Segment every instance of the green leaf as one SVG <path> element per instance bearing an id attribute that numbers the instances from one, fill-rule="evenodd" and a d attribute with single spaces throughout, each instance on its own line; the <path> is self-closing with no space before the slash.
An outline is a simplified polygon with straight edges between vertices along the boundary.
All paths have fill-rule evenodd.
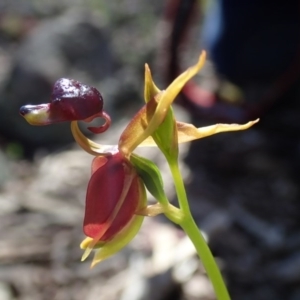
<path id="1" fill-rule="evenodd" d="M 135 154 L 132 154 L 130 160 L 136 169 L 136 170 L 143 181 L 147 189 L 161 205 L 165 206 L 169 204 L 168 198 L 166 197 L 163 186 L 163 182 L 162 179 L 161 174 L 157 166 L 151 161 L 143 157 L 139 156 Z"/>

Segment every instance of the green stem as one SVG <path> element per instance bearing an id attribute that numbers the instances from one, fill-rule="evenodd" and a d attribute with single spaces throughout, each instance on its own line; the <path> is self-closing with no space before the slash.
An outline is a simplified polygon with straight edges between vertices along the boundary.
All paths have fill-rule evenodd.
<path id="1" fill-rule="evenodd" d="M 184 218 L 178 223 L 186 233 L 194 245 L 198 254 L 209 277 L 211 281 L 214 288 L 215 293 L 218 300 L 230 300 L 230 297 L 223 279 L 219 269 L 213 256 L 206 242 L 194 220 L 191 214 L 185 189 L 181 174 L 178 165 L 178 161 L 169 161 L 171 172 L 174 180 L 176 191 L 178 198 L 180 208 L 184 214 Z"/>
<path id="2" fill-rule="evenodd" d="M 191 215 L 191 214 L 185 189 L 184 183 L 182 179 L 181 173 L 179 169 L 177 159 L 176 161 L 168 160 L 167 158 L 173 178 L 178 199 L 180 209 L 182 210 L 185 215 Z"/>
<path id="3" fill-rule="evenodd" d="M 212 283 L 217 299 L 222 300 L 230 300 L 230 297 L 217 264 L 205 240 L 192 217 L 191 218 L 187 217 L 180 225 L 185 232 L 193 243 L 205 269 Z"/>

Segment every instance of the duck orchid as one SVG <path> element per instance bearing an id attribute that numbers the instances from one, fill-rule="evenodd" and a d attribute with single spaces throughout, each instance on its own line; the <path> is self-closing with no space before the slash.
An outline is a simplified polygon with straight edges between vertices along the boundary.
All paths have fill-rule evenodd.
<path id="1" fill-rule="evenodd" d="M 205 62 L 205 52 L 202 52 L 197 63 L 180 75 L 164 90 L 159 90 L 153 81 L 149 67 L 145 64 L 145 81 L 144 92 L 145 104 L 131 120 L 121 135 L 117 145 L 101 145 L 92 141 L 83 134 L 78 125 L 78 121 L 90 122 L 94 119 L 99 117 L 105 120 L 104 125 L 97 127 L 87 127 L 93 133 L 101 133 L 107 130 L 111 123 L 110 117 L 103 109 L 103 98 L 98 90 L 74 80 L 64 78 L 60 79 L 55 83 L 51 97 L 51 102 L 46 104 L 21 106 L 20 113 L 31 125 L 46 125 L 60 122 L 71 121 L 71 130 L 75 140 L 83 149 L 95 157 L 92 163 L 92 174 L 87 188 L 85 214 L 83 224 L 83 230 L 86 237 L 81 244 L 81 248 L 85 250 L 82 261 L 95 249 L 95 254 L 92 266 L 107 258 L 121 249 L 132 240 L 139 230 L 145 216 L 154 216 L 160 213 L 164 213 L 173 221 L 178 224 L 186 218 L 185 214 L 187 205 L 179 201 L 179 208 L 171 205 L 165 195 L 162 182 L 158 168 L 150 161 L 133 153 L 137 147 L 156 146 L 162 151 L 171 167 L 177 164 L 178 154 L 178 144 L 206 137 L 221 132 L 243 130 L 248 128 L 258 121 L 251 121 L 244 125 L 232 124 L 220 124 L 199 128 L 189 124 L 176 121 L 171 106 L 177 96 L 188 80 L 197 74 Z M 146 187 L 159 202 L 155 205 L 147 205 Z"/>

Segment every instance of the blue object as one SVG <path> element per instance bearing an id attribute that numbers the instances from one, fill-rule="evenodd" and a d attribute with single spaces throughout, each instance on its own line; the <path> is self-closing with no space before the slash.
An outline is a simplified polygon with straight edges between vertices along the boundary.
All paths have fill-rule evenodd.
<path id="1" fill-rule="evenodd" d="M 273 81 L 288 68 L 299 54 L 300 46 L 300 2 L 296 0 L 285 1 L 279 0 L 215 0 L 209 10 L 203 28 L 203 38 L 205 46 L 215 64 L 217 70 L 220 74 L 225 76 L 234 83 L 241 84 L 248 82 L 263 82 L 267 83 Z"/>

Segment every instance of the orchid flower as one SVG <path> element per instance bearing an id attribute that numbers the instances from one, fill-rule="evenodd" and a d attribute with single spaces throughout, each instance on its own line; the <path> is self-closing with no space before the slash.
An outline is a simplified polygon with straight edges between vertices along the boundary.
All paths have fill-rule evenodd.
<path id="1" fill-rule="evenodd" d="M 101 95 L 95 88 L 87 86 L 77 81 L 68 79 L 60 79 L 55 84 L 50 103 L 37 105 L 27 105 L 20 108 L 20 113 L 31 125 L 46 125 L 64 121 L 71 121 L 71 131 L 77 143 L 86 151 L 95 157 L 92 163 L 92 173 L 87 190 L 85 215 L 83 225 L 83 230 L 86 237 L 81 244 L 81 248 L 85 250 L 82 260 L 86 258 L 92 250 L 96 250 L 92 265 L 96 264 L 123 248 L 137 233 L 142 223 L 144 216 L 154 216 L 160 213 L 165 213 L 168 218 L 182 226 L 184 230 L 189 231 L 187 224 L 194 226 L 187 218 L 191 218 L 187 201 L 183 200 L 185 193 L 178 168 L 178 144 L 202 138 L 222 132 L 248 129 L 259 120 L 252 121 L 242 125 L 234 124 L 218 124 L 201 128 L 197 128 L 191 124 L 179 122 L 174 117 L 171 105 L 186 83 L 201 70 L 204 64 L 206 55 L 203 51 L 197 63 L 180 75 L 164 90 L 160 90 L 153 81 L 149 67 L 145 64 L 145 81 L 144 92 L 145 104 L 131 120 L 121 135 L 117 145 L 100 145 L 87 138 L 80 130 L 78 124 L 79 120 L 89 122 L 98 117 L 105 118 L 105 124 L 99 127 L 87 127 L 94 133 L 102 133 L 108 129 L 111 122 L 108 114 L 103 111 L 103 100 Z M 163 190 L 163 185 L 158 168 L 150 161 L 134 153 L 136 147 L 157 146 L 165 156 L 170 166 L 179 200 L 179 208 L 170 204 Z M 159 202 L 155 205 L 147 205 L 145 187 Z M 195 245 L 199 254 L 198 245 Z"/>

